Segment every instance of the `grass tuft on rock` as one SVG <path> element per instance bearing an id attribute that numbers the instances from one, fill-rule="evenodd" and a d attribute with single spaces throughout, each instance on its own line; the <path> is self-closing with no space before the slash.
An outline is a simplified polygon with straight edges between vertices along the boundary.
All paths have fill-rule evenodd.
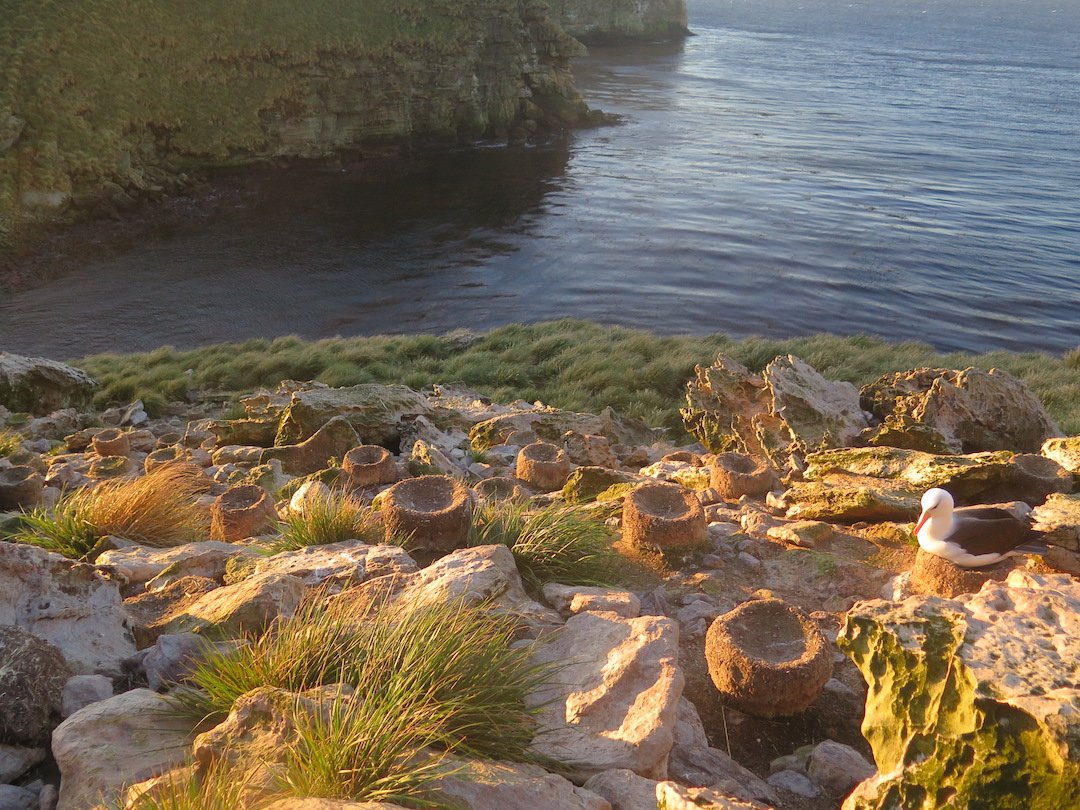
<path id="1" fill-rule="evenodd" d="M 97 406 L 121 405 L 140 397 L 149 405 L 207 392 L 239 392 L 277 385 L 282 378 L 315 379 L 333 386 L 367 383 L 402 383 L 419 389 L 437 382 L 463 381 L 496 401 L 541 400 L 556 407 L 596 413 L 606 406 L 671 430 L 676 438 L 684 433 L 679 410 L 695 364 L 709 365 L 721 351 L 758 372 L 777 355 L 795 353 L 830 378 L 863 385 L 886 373 L 924 366 L 1002 368 L 1029 384 L 1067 434 L 1080 433 L 1080 348 L 1063 357 L 1034 352 L 942 353 L 921 342 L 892 343 L 864 336 L 817 335 L 783 340 L 754 337 L 736 339 L 721 335 L 664 335 L 570 319 L 545 323 L 505 326 L 475 337 L 425 335 L 360 337 L 305 341 L 293 336 L 216 345 L 182 351 L 166 347 L 144 354 L 95 356 L 74 362 L 100 381 Z"/>
<path id="2" fill-rule="evenodd" d="M 301 511 L 290 510 L 282 523 L 280 539 L 271 546 L 272 553 L 297 550 L 310 546 L 323 545 L 356 539 L 368 543 L 384 543 L 384 534 L 379 514 L 348 493 L 334 492 L 328 495 L 307 499 Z"/>
<path id="3" fill-rule="evenodd" d="M 22 438 L 18 433 L 8 430 L 0 429 L 0 458 L 4 458 L 14 453 L 21 448 Z"/>
<path id="4" fill-rule="evenodd" d="M 612 547 L 613 537 L 606 525 L 596 517 L 580 509 L 559 505 L 548 506 L 538 509 L 514 502 L 486 503 L 475 511 L 469 537 L 470 546 L 501 544 L 508 546 L 513 554 L 523 580 L 535 590 L 550 582 L 574 585 L 614 586 L 625 582 L 625 561 Z"/>
<path id="5" fill-rule="evenodd" d="M 109 481 L 90 488 L 81 489 L 62 497 L 52 510 L 40 508 L 22 516 L 23 528 L 13 537 L 16 541 L 38 546 L 73 559 L 84 558 L 103 536 L 115 536 L 153 547 L 170 547 L 207 539 L 210 515 L 196 501 L 207 487 L 200 472 L 183 465 L 166 465 L 138 478 Z"/>
<path id="6" fill-rule="evenodd" d="M 384 599 L 368 599 L 360 588 L 327 599 L 323 593 L 311 598 L 290 618 L 236 650 L 211 652 L 189 679 L 195 687 L 176 691 L 180 709 L 196 719 L 222 720 L 238 697 L 255 688 L 268 685 L 298 693 L 321 685 L 346 684 L 355 687 L 354 697 L 363 711 L 397 713 L 407 722 L 413 717 L 417 728 L 426 728 L 434 717 L 435 729 L 424 742 L 475 756 L 502 759 L 524 759 L 533 734 L 532 710 L 525 706 L 525 696 L 543 683 L 548 671 L 532 663 L 528 646 L 512 646 L 517 634 L 516 619 L 462 603 L 399 606 Z"/>
<path id="7" fill-rule="evenodd" d="M 242 807 L 254 808 L 246 800 L 245 794 L 251 783 L 251 773 L 242 773 L 219 762 L 212 765 L 201 774 L 196 773 L 194 767 L 184 768 L 170 775 L 144 792 L 123 803 L 123 810 L 235 810 Z"/>

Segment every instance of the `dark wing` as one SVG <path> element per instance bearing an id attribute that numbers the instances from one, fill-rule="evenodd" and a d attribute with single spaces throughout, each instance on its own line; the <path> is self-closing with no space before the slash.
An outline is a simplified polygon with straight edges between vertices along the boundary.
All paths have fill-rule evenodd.
<path id="1" fill-rule="evenodd" d="M 955 514 L 953 530 L 946 540 L 957 544 L 973 555 L 996 553 L 1002 554 L 1015 548 L 1026 540 L 1031 534 L 1031 530 L 1027 523 L 1018 520 L 1012 514 L 1000 509 L 984 509 L 961 513 L 959 509 Z M 999 517 L 981 518 L 972 513 L 997 512 Z"/>
<path id="2" fill-rule="evenodd" d="M 1020 520 L 1014 513 L 1000 507 L 980 506 L 970 506 L 954 509 L 954 516 L 957 518 L 975 518 L 981 520 L 989 520 L 1010 519 L 1014 521 L 1021 522 Z"/>

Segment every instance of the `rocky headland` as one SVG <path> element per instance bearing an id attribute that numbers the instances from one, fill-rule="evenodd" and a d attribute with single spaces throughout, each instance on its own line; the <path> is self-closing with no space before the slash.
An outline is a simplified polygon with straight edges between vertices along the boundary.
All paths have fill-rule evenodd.
<path id="1" fill-rule="evenodd" d="M 422 801 L 477 810 L 522 808 L 1062 808 L 1080 803 L 1080 647 L 1080 493 L 1080 437 L 1065 437 L 1026 386 L 1004 372 L 921 368 L 890 374 L 861 389 L 826 378 L 796 356 L 778 357 L 757 374 L 723 355 L 687 383 L 682 437 L 609 410 L 572 412 L 519 400 L 500 404 L 462 385 L 330 385 L 286 381 L 228 404 L 218 398 L 93 410 L 94 380 L 64 365 L 0 354 L 0 649 L 0 807 L 164 807 L 385 808 Z M 1008 502 L 1050 546 L 1050 553 L 968 571 L 919 551 L 910 533 L 920 493 L 943 486 L 961 503 Z"/>
<path id="2" fill-rule="evenodd" d="M 345 154 L 355 161 L 411 145 L 454 143 L 479 138 L 522 138 L 536 132 L 606 120 L 585 105 L 575 87 L 569 60 L 585 51 L 567 30 L 587 36 L 646 37 L 686 30 L 684 2 L 598 4 L 575 0 L 551 5 L 540 0 L 372 0 L 344 3 L 326 0 L 294 6 L 200 2 L 178 15 L 168 2 L 141 3 L 137 12 L 121 1 L 27 3 L 11 0 L 0 7 L 5 22 L 0 38 L 0 246 L 29 224 L 76 212 L 113 215 L 185 188 L 199 170 L 277 159 L 319 159 Z"/>

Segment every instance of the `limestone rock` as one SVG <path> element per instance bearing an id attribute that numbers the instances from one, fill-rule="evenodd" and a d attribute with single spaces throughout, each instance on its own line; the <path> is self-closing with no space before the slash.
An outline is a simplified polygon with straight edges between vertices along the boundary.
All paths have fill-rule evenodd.
<path id="1" fill-rule="evenodd" d="M 807 548 L 815 548 L 827 543 L 836 533 L 830 524 L 819 521 L 801 520 L 770 527 L 766 531 L 766 536 L 771 539 L 795 546 Z"/>
<path id="2" fill-rule="evenodd" d="M 545 600 L 565 618 L 585 611 L 600 612 L 612 612 L 624 618 L 633 618 L 640 615 L 640 602 L 637 596 L 630 592 L 610 588 L 568 585 L 557 583 L 546 583 L 542 589 Z"/>
<path id="3" fill-rule="evenodd" d="M 858 393 L 849 383 L 828 381 L 806 363 L 792 356 L 776 358 L 761 375 L 755 375 L 731 358 L 722 355 L 709 367 L 695 367 L 695 379 L 688 383 L 687 404 L 682 413 L 686 428 L 711 452 L 733 451 L 766 458 L 779 470 L 800 465 L 802 455 L 810 451 L 849 444 L 870 423 L 859 402 Z"/>
<path id="4" fill-rule="evenodd" d="M 785 493 L 782 500 L 787 506 L 786 517 L 793 520 L 813 520 L 840 523 L 852 523 L 862 521 L 912 521 L 918 518 L 922 492 L 909 486 L 883 479 L 837 473 L 824 475 L 821 480 L 794 483 Z"/>
<path id="5" fill-rule="evenodd" d="M 68 407 L 84 409 L 89 405 L 97 383 L 83 371 L 56 361 L 41 358 L 27 357 L 0 351 L 0 405 L 14 412 L 27 412 L 37 415 L 44 415 Z"/>
<path id="6" fill-rule="evenodd" d="M 570 461 L 575 465 L 608 468 L 615 468 L 618 464 L 618 460 L 611 447 L 611 442 L 607 437 L 594 435 L 582 434 L 572 431 L 568 431 L 561 437 L 560 441 Z"/>
<path id="7" fill-rule="evenodd" d="M 1064 438 L 1052 438 L 1044 442 L 1040 451 L 1042 455 L 1056 462 L 1080 480 L 1080 435 Z"/>
<path id="8" fill-rule="evenodd" d="M 299 578 L 309 587 L 328 582 L 340 588 L 356 584 L 378 577 L 390 575 L 400 576 L 417 572 L 417 564 L 401 547 L 390 545 L 369 545 L 357 540 L 347 540 L 338 543 L 310 546 L 298 550 L 279 553 L 271 557 L 257 557 L 249 569 L 251 574 L 270 572 Z"/>
<path id="9" fill-rule="evenodd" d="M 813 799 L 819 796 L 821 792 L 805 775 L 797 771 L 789 770 L 781 770 L 768 776 L 768 784 L 790 794 L 807 799 Z"/>
<path id="10" fill-rule="evenodd" d="M 160 588 L 180 578 L 190 576 L 203 577 L 221 582 L 229 560 L 238 557 L 258 557 L 256 549 L 220 541 L 207 541 L 160 549 L 141 546 L 106 551 L 97 557 L 96 566 L 123 580 L 129 587 L 135 589 L 154 580 L 152 588 Z"/>
<path id="11" fill-rule="evenodd" d="M 531 746 L 532 752 L 564 763 L 572 778 L 579 781 L 606 770 L 622 767 L 651 778 L 665 778 L 685 678 L 678 666 L 678 627 L 672 620 L 652 616 L 624 619 L 610 613 L 582 613 L 571 617 L 555 638 L 536 649 L 537 663 L 557 663 L 560 676 L 526 698 L 528 704 L 536 708 L 538 733 Z"/>
<path id="12" fill-rule="evenodd" d="M 1025 384 L 1006 372 L 996 369 L 987 372 L 971 368 L 962 371 L 922 368 L 883 376 L 861 390 L 862 406 L 884 421 L 864 436 L 865 442 L 939 453 L 968 453 L 1003 450 L 1025 453 L 1038 453 L 1045 439 L 1062 435 L 1060 429 L 1049 417 L 1040 401 Z"/>
<path id="13" fill-rule="evenodd" d="M 170 684 L 181 683 L 213 647 L 205 638 L 193 633 L 180 633 L 178 634 L 164 634 L 158 637 L 155 644 L 146 651 L 146 655 L 142 659 L 142 668 L 146 675 L 149 688 L 155 691 L 160 691 Z"/>
<path id="14" fill-rule="evenodd" d="M 40 745 L 48 741 L 54 722 L 61 712 L 63 686 L 71 673 L 61 654 L 54 646 L 15 626 L 0 625 L 0 743 L 33 746 Z"/>
<path id="15" fill-rule="evenodd" d="M 563 499 L 568 503 L 575 504 L 587 503 L 595 500 L 598 495 L 613 486 L 621 484 L 633 484 L 641 480 L 641 476 L 636 476 L 632 474 L 597 466 L 584 466 L 576 469 L 571 472 L 562 490 Z"/>
<path id="16" fill-rule="evenodd" d="M 621 416 L 611 408 L 605 408 L 599 415 L 585 414 L 544 407 L 532 411 L 504 414 L 474 425 L 469 433 L 470 443 L 478 450 L 483 451 L 493 446 L 503 444 L 512 436 L 521 440 L 514 443 L 526 444 L 537 440 L 558 443 L 567 431 L 602 436 L 614 444 L 637 445 L 651 445 L 656 439 L 656 432 L 638 420 Z"/>
<path id="17" fill-rule="evenodd" d="M 487 603 L 491 609 L 519 617 L 523 623 L 536 629 L 557 627 L 560 623 L 558 614 L 534 601 L 526 594 L 512 554 L 506 546 L 498 544 L 456 550 L 416 573 L 395 578 L 394 600 L 402 604 L 415 606 L 462 601 L 472 607 Z"/>
<path id="18" fill-rule="evenodd" d="M 838 797 L 846 794 L 859 782 L 874 776 L 876 769 L 857 751 L 849 746 L 830 740 L 825 740 L 815 746 L 810 755 L 807 768 L 808 776 L 829 795 Z"/>
<path id="19" fill-rule="evenodd" d="M 149 690 L 136 689 L 90 705 L 67 719 L 53 733 L 52 750 L 61 774 L 60 796 L 57 810 L 82 810 L 116 798 L 124 786 L 156 776 L 182 763 L 188 755 L 190 743 L 190 722 L 175 715 L 175 711 L 165 698 Z"/>
<path id="20" fill-rule="evenodd" d="M 162 630 L 172 633 L 191 631 L 206 634 L 228 636 L 262 632 L 277 618 L 291 616 L 305 593 L 303 579 L 292 576 L 269 571 L 252 576 L 237 583 L 211 590 L 183 609 L 182 613 L 169 620 Z"/>
<path id="21" fill-rule="evenodd" d="M 1032 514 L 1033 528 L 1037 531 L 1044 533 L 1044 539 L 1049 543 L 1071 551 L 1080 551 L 1080 494 L 1075 495 L 1055 494 L 1049 497 L 1045 503 L 1035 508 Z"/>
<path id="22" fill-rule="evenodd" d="M 99 675 L 75 675 L 67 680 L 62 691 L 62 716 L 66 718 L 89 705 L 113 697 L 113 684 L 109 679 Z"/>
<path id="23" fill-rule="evenodd" d="M 1000 796 L 1003 784 L 1015 800 L 1001 807 L 1071 807 L 1080 804 L 1080 585 L 1068 575 L 1037 576 L 1014 570 L 1004 583 L 987 583 L 979 593 L 951 600 L 914 596 L 900 603 L 877 601 L 858 603 L 847 615 L 837 643 L 856 663 L 869 685 L 863 732 L 872 747 L 880 775 L 860 784 L 844 805 L 850 810 L 916 807 L 941 799 L 956 807 L 979 806 L 989 795 Z"/>
<path id="24" fill-rule="evenodd" d="M 173 622 L 186 616 L 186 611 L 201 598 L 220 587 L 215 581 L 201 577 L 190 576 L 179 578 L 159 589 L 140 593 L 125 600 L 124 608 L 137 645 L 141 650 L 155 644 L 160 634 L 168 632 Z"/>
<path id="25" fill-rule="evenodd" d="M 440 778 L 432 786 L 433 791 L 450 806 L 463 806 L 469 810 L 568 810 L 611 810 L 611 805 L 604 799 L 587 789 L 575 785 L 563 777 L 531 764 L 459 759 L 451 756 L 446 764 L 456 771 Z"/>
<path id="26" fill-rule="evenodd" d="M 37 791 L 13 785 L 0 785 L 0 810 L 38 810 L 39 805 Z"/>
<path id="27" fill-rule="evenodd" d="M 360 439 L 352 424 L 346 416 L 339 416 L 330 419 L 315 432 L 299 443 L 270 448 L 262 451 L 260 461 L 265 464 L 275 460 L 279 460 L 285 473 L 298 476 L 314 473 L 331 465 L 331 459 L 339 462 L 350 450 L 360 444 Z"/>
<path id="28" fill-rule="evenodd" d="M 960 504 L 981 504 L 1003 500 L 1022 500 L 1034 505 L 1043 502 L 1050 493 L 1071 491 L 1072 475 L 1053 460 L 1041 456 L 1003 451 L 958 455 L 931 454 L 920 451 L 881 446 L 877 447 L 836 449 L 807 455 L 804 476 L 809 481 L 825 480 L 836 473 L 890 480 L 920 491 L 935 487 L 947 488 Z"/>
<path id="29" fill-rule="evenodd" d="M 73 671 L 79 673 L 120 674 L 122 661 L 135 652 L 134 640 L 126 627 L 118 584 L 105 578 L 90 565 L 75 562 L 33 546 L 0 542 L 0 626 L 15 625 L 48 642 L 58 648 Z"/>
<path id="30" fill-rule="evenodd" d="M 600 796 L 609 802 L 613 810 L 656 810 L 657 806 L 656 789 L 657 781 L 643 777 L 627 769 L 613 769 L 593 775 L 584 784 L 584 788 Z"/>
<path id="31" fill-rule="evenodd" d="M 282 415 L 275 443 L 279 445 L 297 444 L 309 438 L 333 418 L 343 417 L 366 443 L 387 446 L 396 446 L 400 440 L 400 422 L 405 416 L 430 415 L 431 407 L 421 394 L 403 385 L 365 384 L 342 388 L 317 388 L 293 393 L 289 404 Z M 355 440 L 342 453 L 362 442 Z"/>
<path id="32" fill-rule="evenodd" d="M 669 781 L 658 782 L 656 789 L 656 805 L 659 810 L 769 810 L 766 806 L 760 803 L 736 799 L 710 787 L 688 787 Z"/>

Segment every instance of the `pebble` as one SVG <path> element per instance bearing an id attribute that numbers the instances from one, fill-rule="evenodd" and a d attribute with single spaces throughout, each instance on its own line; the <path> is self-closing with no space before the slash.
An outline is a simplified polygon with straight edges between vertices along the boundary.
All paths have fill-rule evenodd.
<path id="1" fill-rule="evenodd" d="M 739 553 L 738 557 L 739 561 L 747 567 L 755 570 L 761 568 L 761 560 L 744 551 Z"/>

